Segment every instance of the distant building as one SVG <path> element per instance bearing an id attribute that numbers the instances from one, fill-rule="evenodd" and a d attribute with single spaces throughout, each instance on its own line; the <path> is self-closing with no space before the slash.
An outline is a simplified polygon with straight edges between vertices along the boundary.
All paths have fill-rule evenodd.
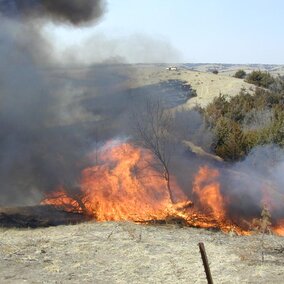
<path id="1" fill-rule="evenodd" d="M 165 69 L 167 70 L 172 71 L 176 71 L 179 69 L 175 66 L 170 66 Z"/>

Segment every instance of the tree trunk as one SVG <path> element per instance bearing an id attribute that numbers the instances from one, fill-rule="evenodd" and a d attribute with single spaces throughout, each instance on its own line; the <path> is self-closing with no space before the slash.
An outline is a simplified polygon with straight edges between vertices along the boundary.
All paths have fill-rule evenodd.
<path id="1" fill-rule="evenodd" d="M 171 203 L 174 203 L 173 196 L 170 184 L 170 175 L 168 170 L 166 168 L 165 170 L 164 177 L 166 181 L 167 191 L 168 189 L 169 196 Z"/>

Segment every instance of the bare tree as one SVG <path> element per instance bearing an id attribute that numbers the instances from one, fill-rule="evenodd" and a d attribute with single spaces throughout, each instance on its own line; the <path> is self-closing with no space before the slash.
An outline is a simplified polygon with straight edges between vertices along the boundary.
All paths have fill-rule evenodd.
<path id="1" fill-rule="evenodd" d="M 134 116 L 134 125 L 137 141 L 142 147 L 149 150 L 154 156 L 157 163 L 153 166 L 162 173 L 162 176 L 166 182 L 167 188 L 171 202 L 173 203 L 174 201 L 171 185 L 170 168 L 171 160 L 174 149 L 175 142 L 173 137 L 171 134 L 173 130 L 173 116 L 171 112 L 165 108 L 160 100 L 155 101 L 147 100 L 144 109 Z"/>

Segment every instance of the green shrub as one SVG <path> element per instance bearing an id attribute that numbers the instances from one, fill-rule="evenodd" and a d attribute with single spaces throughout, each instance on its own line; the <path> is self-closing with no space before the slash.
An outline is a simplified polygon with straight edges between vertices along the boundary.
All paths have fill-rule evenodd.
<path id="1" fill-rule="evenodd" d="M 214 133 L 214 141 L 211 146 L 214 152 L 225 160 L 230 161 L 234 161 L 242 159 L 252 148 L 258 145 L 270 144 L 272 143 L 284 148 L 284 84 L 280 83 L 277 91 L 268 90 L 257 88 L 254 95 L 241 91 L 239 95 L 234 97 L 229 100 L 222 94 L 211 103 L 207 107 L 202 113 L 204 115 L 207 127 Z"/>
<path id="2" fill-rule="evenodd" d="M 241 69 L 237 71 L 236 72 L 234 75 L 235 78 L 244 79 L 246 76 L 246 72 L 243 70 Z"/>
<path id="3" fill-rule="evenodd" d="M 214 69 L 213 71 L 212 69 L 212 73 L 217 75 L 219 72 L 217 69 Z"/>
<path id="4" fill-rule="evenodd" d="M 253 84 L 259 87 L 269 88 L 274 82 L 275 84 L 275 79 L 267 72 L 263 72 L 259 70 L 258 71 L 254 71 L 247 75 L 246 82 Z"/>
<path id="5" fill-rule="evenodd" d="M 218 120 L 216 127 L 214 131 L 216 135 L 217 140 L 214 149 L 215 153 L 219 156 L 226 160 L 230 160 L 234 161 L 240 159 L 247 153 L 246 138 L 239 124 L 227 118 L 222 118 Z"/>

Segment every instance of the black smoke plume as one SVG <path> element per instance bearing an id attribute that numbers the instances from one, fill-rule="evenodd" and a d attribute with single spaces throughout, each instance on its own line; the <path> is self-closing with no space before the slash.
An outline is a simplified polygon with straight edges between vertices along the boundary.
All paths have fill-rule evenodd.
<path id="1" fill-rule="evenodd" d="M 99 0 L 0 0 L 0 11 L 5 15 L 12 17 L 22 17 L 27 19 L 42 18 L 48 18 L 57 21 L 65 22 L 70 23 L 75 25 L 82 24 L 99 19 L 102 15 L 104 10 L 104 6 L 103 1 Z"/>

